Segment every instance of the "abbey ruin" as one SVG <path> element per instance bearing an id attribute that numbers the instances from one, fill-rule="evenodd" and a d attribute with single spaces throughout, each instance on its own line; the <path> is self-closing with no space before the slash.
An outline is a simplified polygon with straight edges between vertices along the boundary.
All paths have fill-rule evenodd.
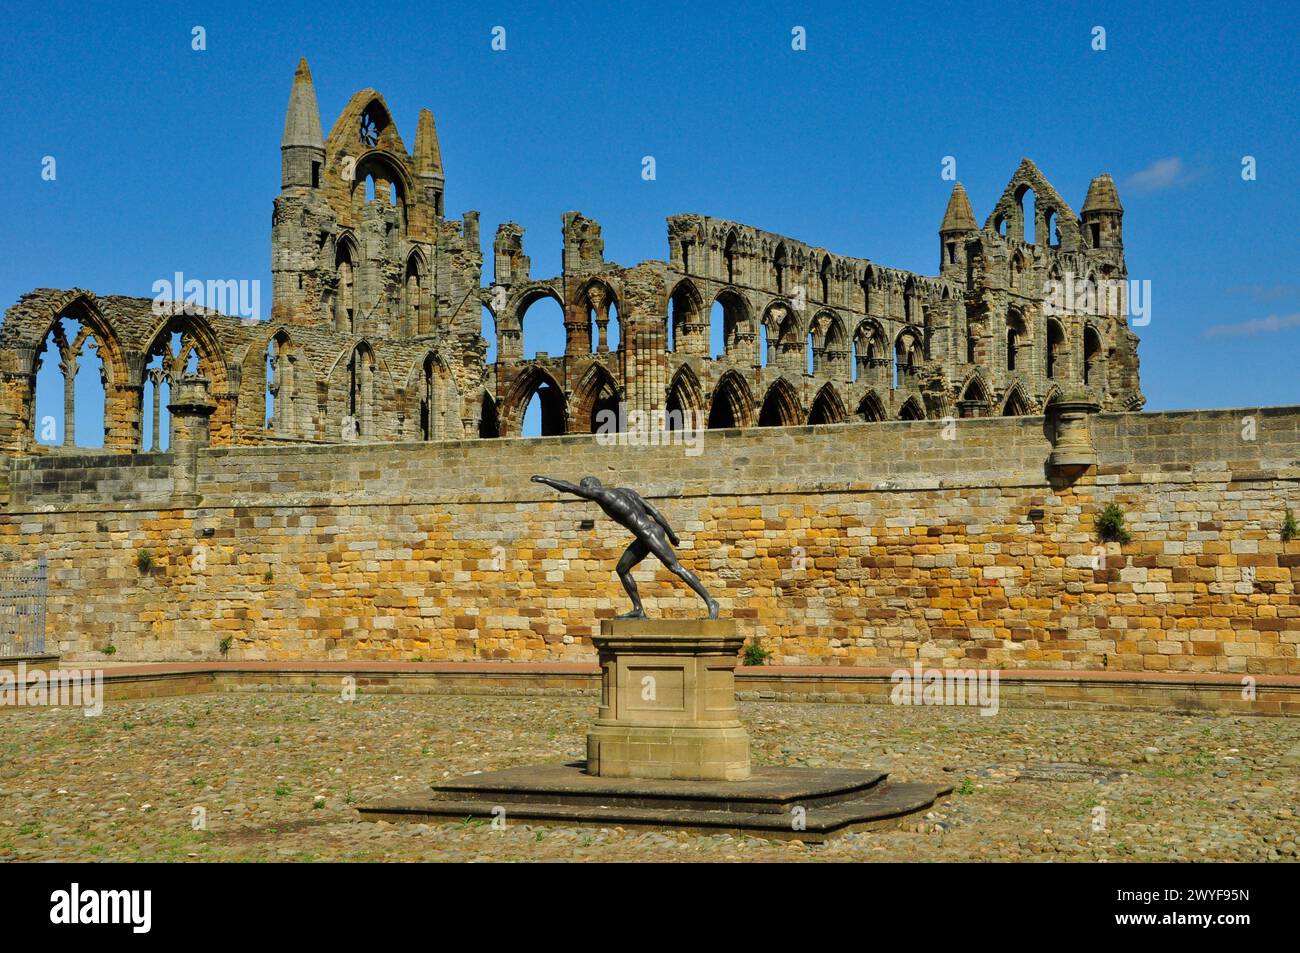
<path id="1" fill-rule="evenodd" d="M 325 138 L 306 60 L 294 76 L 283 136 L 281 189 L 273 204 L 271 320 L 251 322 L 176 301 L 97 295 L 83 290 L 31 292 L 7 312 L 0 338 L 0 441 L 8 453 L 39 453 L 74 443 L 75 397 L 72 381 L 90 346 L 102 360 L 104 449 L 119 452 L 159 449 L 160 419 L 184 375 L 203 378 L 211 405 L 211 441 L 216 446 L 287 442 L 413 441 L 520 435 L 526 406 L 539 396 L 542 434 L 592 433 L 601 410 L 678 411 L 715 428 L 1036 414 L 1062 393 L 1087 393 L 1104 411 L 1141 409 L 1136 338 L 1115 303 L 1100 295 L 1089 310 L 1051 308 L 1046 289 L 1065 280 L 1103 284 L 1126 279 L 1120 198 L 1109 175 L 1095 177 L 1077 214 L 1027 158 L 980 228 L 962 185 L 956 184 L 938 230 L 939 275 L 925 276 L 832 252 L 750 226 L 689 213 L 668 219 L 668 259 L 625 267 L 605 260 L 599 223 L 574 211 L 563 216 L 563 271 L 550 279 L 532 276 L 520 226 L 502 223 L 494 237 L 492 279 L 485 282 L 477 212 L 447 218 L 443 164 L 431 111 L 420 112 L 413 154 L 407 150 L 381 94 L 367 88 L 354 95 Z M 50 341 L 64 379 L 64 427 L 44 439 L 33 411 L 37 370 Z M 549 297 L 563 308 L 565 353 L 524 355 L 523 331 L 531 305 Z M 484 308 L 494 329 L 496 361 L 487 364 Z M 710 354 L 711 322 L 721 322 L 722 348 Z"/>
<path id="2" fill-rule="evenodd" d="M 938 227 L 938 275 L 923 276 L 698 213 L 669 218 L 667 259 L 624 266 L 605 260 L 600 224 L 574 211 L 563 215 L 563 273 L 534 277 L 519 225 L 499 226 L 485 277 L 477 213 L 448 219 L 443 165 L 432 113 L 421 111 L 410 153 L 378 92 L 356 92 L 325 137 L 305 60 L 295 73 L 281 148 L 282 184 L 273 206 L 270 320 L 249 320 L 189 299 L 187 285 L 148 299 L 44 289 L 26 294 L 6 313 L 0 339 L 0 559 L 19 565 L 48 561 L 50 647 L 71 659 L 399 660 L 591 662 L 600 620 L 612 617 L 623 597 L 609 568 L 627 543 L 619 528 L 527 481 L 532 472 L 633 483 L 681 532 L 681 559 L 777 665 L 927 665 L 1242 674 L 1300 674 L 1300 542 L 1282 529 L 1300 479 L 1300 407 L 1142 412 L 1136 338 L 1122 304 L 1105 295 L 1060 302 L 1055 289 L 1126 281 L 1119 193 L 1108 174 L 1093 178 L 1078 214 L 1026 159 L 980 226 L 963 188 L 956 184 Z M 703 453 L 591 436 L 613 410 L 702 422 Z M 668 572 L 648 561 L 636 570 L 650 613 L 672 619 L 699 613 Z M 547 298 L 563 313 L 564 354 L 530 353 L 523 333 Z M 99 423 L 85 384 L 103 383 L 103 437 L 78 448 L 75 421 Z M 1097 514 L 1111 505 L 1124 515 L 1123 533 L 1102 533 Z M 540 406 L 541 439 L 519 439 L 527 412 Z M 62 381 L 62 425 L 50 411 Z"/>

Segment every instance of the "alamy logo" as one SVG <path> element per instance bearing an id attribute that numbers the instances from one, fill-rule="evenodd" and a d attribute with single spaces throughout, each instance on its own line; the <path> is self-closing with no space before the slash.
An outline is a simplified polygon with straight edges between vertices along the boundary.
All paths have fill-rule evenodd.
<path id="1" fill-rule="evenodd" d="M 83 890 L 74 881 L 68 890 L 56 890 L 51 895 L 50 922 L 57 925 L 98 924 L 130 924 L 134 933 L 149 933 L 151 926 L 151 890 Z"/>
<path id="2" fill-rule="evenodd" d="M 684 446 L 686 456 L 697 456 L 702 453 L 706 422 L 702 412 L 690 410 L 657 410 L 653 411 L 629 410 L 626 402 L 619 402 L 618 410 L 602 409 L 596 413 L 596 442 L 603 446 L 667 446 L 675 444 Z"/>
<path id="3" fill-rule="evenodd" d="M 911 670 L 897 669 L 891 675 L 891 680 L 895 685 L 889 698 L 894 705 L 961 706 L 979 707 L 981 716 L 994 716 L 999 708 L 999 674 L 997 670 L 975 669 L 923 669 L 920 662 L 915 662 Z"/>
<path id="4" fill-rule="evenodd" d="M 55 669 L 47 671 L 38 669 L 28 672 L 25 662 L 19 662 L 16 671 L 0 668 L 0 707 L 44 707 L 48 706 L 81 707 L 86 717 L 99 716 L 103 710 L 103 671 L 88 669 Z"/>
<path id="5" fill-rule="evenodd" d="M 1147 326 L 1151 319 L 1151 281 L 1147 279 L 1138 280 L 1106 279 L 1099 281 L 1088 278 L 1079 279 L 1072 273 L 1065 273 L 1061 279 L 1050 279 L 1044 286 L 1044 311 L 1046 315 L 1100 315 L 1130 318 L 1133 326 Z"/>
<path id="6" fill-rule="evenodd" d="M 177 313 L 197 313 L 202 310 L 239 317 L 250 322 L 260 321 L 260 279 L 209 279 L 205 282 L 195 278 L 186 279 L 182 272 L 176 272 L 172 277 L 156 280 L 152 286 L 154 294 L 152 312 L 159 316 Z"/>

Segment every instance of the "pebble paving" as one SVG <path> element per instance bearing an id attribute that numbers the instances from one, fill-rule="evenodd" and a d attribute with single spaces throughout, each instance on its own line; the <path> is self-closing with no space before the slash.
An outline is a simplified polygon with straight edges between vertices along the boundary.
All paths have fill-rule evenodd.
<path id="1" fill-rule="evenodd" d="M 345 702 L 337 694 L 240 692 L 109 703 L 98 718 L 67 707 L 0 710 L 0 861 L 1094 861 L 1296 861 L 1300 825 L 1300 719 L 1006 708 L 989 718 L 973 708 L 827 704 L 741 703 L 757 764 L 886 768 L 897 780 L 946 781 L 957 788 L 949 799 L 891 829 L 849 834 L 826 845 L 668 831 L 539 827 L 518 823 L 389 824 L 359 821 L 352 805 L 417 792 L 432 782 L 476 771 L 581 758 L 596 700 L 571 696 L 364 695 Z"/>

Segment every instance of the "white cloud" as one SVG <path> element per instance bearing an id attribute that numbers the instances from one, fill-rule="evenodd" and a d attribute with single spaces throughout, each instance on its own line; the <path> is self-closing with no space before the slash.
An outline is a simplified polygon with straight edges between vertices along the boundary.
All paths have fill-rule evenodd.
<path id="1" fill-rule="evenodd" d="M 1237 323 L 1213 325 L 1204 332 L 1204 337 L 1211 338 L 1229 336 L 1249 336 L 1264 333 L 1272 333 L 1291 328 L 1300 328 L 1300 312 L 1283 315 L 1273 315 Z"/>
<path id="2" fill-rule="evenodd" d="M 1181 157 L 1175 156 L 1156 160 L 1148 166 L 1129 176 L 1125 183 L 1125 188 L 1139 192 L 1152 192 L 1177 187 L 1193 180 L 1197 175 L 1186 168 Z"/>

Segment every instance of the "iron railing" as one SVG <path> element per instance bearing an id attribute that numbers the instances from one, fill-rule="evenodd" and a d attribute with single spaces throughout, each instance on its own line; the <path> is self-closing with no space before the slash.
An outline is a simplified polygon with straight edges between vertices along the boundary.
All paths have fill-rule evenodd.
<path id="1" fill-rule="evenodd" d="M 42 554 L 34 568 L 13 567 L 0 570 L 0 657 L 8 657 L 45 654 L 45 614 L 47 590 L 47 558 Z"/>

